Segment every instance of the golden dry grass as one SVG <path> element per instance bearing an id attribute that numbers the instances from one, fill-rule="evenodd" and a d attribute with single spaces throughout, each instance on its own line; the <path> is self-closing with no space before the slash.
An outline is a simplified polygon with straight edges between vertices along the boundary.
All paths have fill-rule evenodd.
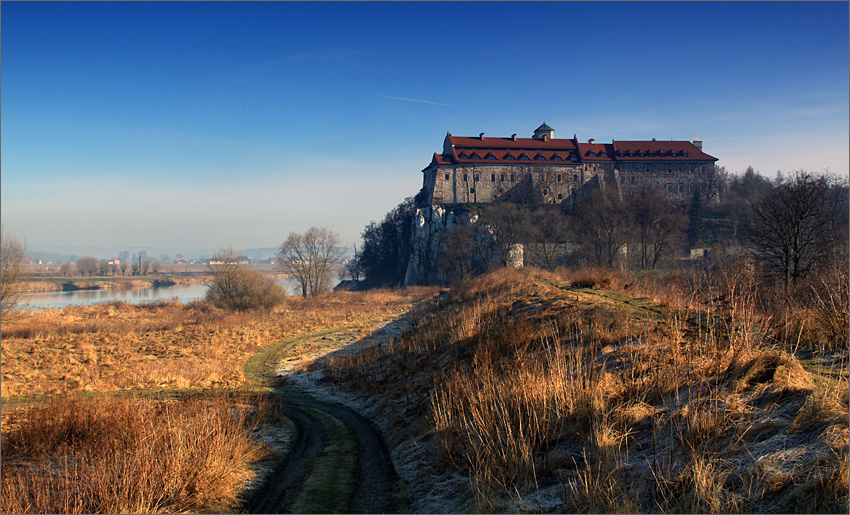
<path id="1" fill-rule="evenodd" d="M 432 295 L 434 290 L 412 288 L 405 290 L 356 293 L 340 292 L 309 300 L 291 297 L 281 306 L 270 312 L 231 313 L 214 308 L 202 301 L 185 305 L 174 302 L 139 305 L 117 303 L 24 313 L 2 327 L 2 398 L 82 392 L 103 392 L 134 389 L 234 387 L 246 384 L 243 369 L 246 360 L 262 348 L 284 339 L 330 328 L 350 326 L 370 327 L 377 320 L 406 311 L 413 301 Z"/>
<path id="2" fill-rule="evenodd" d="M 434 305 L 395 345 L 327 359 L 323 365 L 327 379 L 379 399 L 400 439 L 423 441 L 433 432 L 430 469 L 439 474 L 461 473 L 469 478 L 477 510 L 529 509 L 528 500 L 560 492 L 560 510 L 602 512 L 694 512 L 832 510 L 847 510 L 846 433 L 848 415 L 846 347 L 835 355 L 827 375 L 806 369 L 794 354 L 795 347 L 775 321 L 776 314 L 760 304 L 757 280 L 743 271 L 729 268 L 675 280 L 662 287 L 616 272 L 597 270 L 547 272 L 505 269 L 471 280 Z"/>
<path id="3" fill-rule="evenodd" d="M 417 301 L 433 296 L 435 289 L 413 288 L 400 291 L 340 292 L 312 299 L 291 298 L 272 312 L 228 313 L 198 301 L 188 305 L 172 302 L 137 305 L 119 303 L 26 313 L 3 325 L 2 384 L 4 402 L 22 397 L 27 402 L 5 403 L 2 415 L 2 512 L 69 513 L 217 512 L 235 510 L 252 466 L 265 452 L 251 433 L 265 411 L 268 400 L 213 390 L 179 394 L 176 400 L 139 396 L 138 389 L 189 389 L 250 386 L 243 372 L 247 359 L 261 349 L 285 339 L 346 328 L 348 333 L 367 332 L 375 323 L 404 313 Z M 80 392 L 111 392 L 128 389 L 129 395 L 79 397 Z M 308 351 L 313 342 L 308 338 L 292 352 Z M 275 415 L 272 424 L 282 423 Z"/>
<path id="4" fill-rule="evenodd" d="M 262 405 L 257 399 L 236 399 L 224 394 L 206 395 L 173 401 L 159 401 L 135 397 L 86 399 L 61 397 L 39 406 L 4 412 L 1 509 L 3 513 L 160 513 L 216 511 L 235 506 L 241 485 L 247 477 L 248 465 L 262 456 L 263 448 L 248 436 L 261 417 Z"/>

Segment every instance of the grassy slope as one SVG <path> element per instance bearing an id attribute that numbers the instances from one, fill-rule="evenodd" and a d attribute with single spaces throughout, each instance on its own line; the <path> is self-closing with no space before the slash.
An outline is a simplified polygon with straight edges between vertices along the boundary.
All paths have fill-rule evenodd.
<path id="1" fill-rule="evenodd" d="M 588 282 L 581 278 L 502 270 L 476 280 L 441 300 L 393 347 L 367 350 L 355 355 L 328 355 L 319 365 L 328 380 L 378 400 L 397 455 L 418 463 L 408 474 L 419 511 L 481 510 L 656 511 L 846 511 L 848 483 L 848 400 L 846 347 L 815 362 L 800 362 L 763 317 L 752 309 L 740 284 L 733 302 L 701 304 L 695 298 L 673 294 L 638 295 L 636 284 L 613 284 L 610 279 Z M 465 503 L 439 504 L 440 491 L 467 498 Z M 458 474 L 468 479 L 462 487 L 457 484 Z"/>

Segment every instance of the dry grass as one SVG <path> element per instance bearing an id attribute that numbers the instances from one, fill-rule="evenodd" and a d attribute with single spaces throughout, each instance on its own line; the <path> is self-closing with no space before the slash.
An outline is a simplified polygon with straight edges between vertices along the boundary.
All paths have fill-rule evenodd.
<path id="1" fill-rule="evenodd" d="M 416 288 L 400 291 L 340 292 L 312 299 L 290 298 L 274 311 L 230 313 L 200 301 L 186 305 L 172 302 L 136 305 L 118 303 L 27 313 L 3 326 L 2 492 L 0 506 L 1 512 L 70 513 L 222 512 L 238 508 L 238 498 L 257 474 L 251 471 L 264 452 L 253 429 L 264 413 L 265 401 L 233 394 L 185 393 L 176 401 L 123 395 L 80 398 L 74 393 L 145 389 L 188 389 L 249 386 L 243 371 L 248 358 L 262 349 L 281 340 L 345 327 L 350 332 L 367 331 L 377 322 L 405 312 L 414 302 L 434 295 L 434 289 Z M 281 420 L 272 416 L 271 425 L 281 425 Z M 9 408 L 10 404 L 29 407 Z"/>
<path id="2" fill-rule="evenodd" d="M 136 305 L 117 303 L 24 313 L 14 321 L 2 325 L 2 397 L 159 388 L 237 387 L 245 384 L 244 363 L 252 355 L 266 346 L 284 339 L 334 327 L 353 326 L 369 327 L 378 319 L 403 312 L 416 300 L 433 294 L 433 290 L 409 289 L 360 293 L 340 292 L 310 300 L 291 297 L 281 306 L 269 312 L 230 313 L 213 307 L 205 302 L 196 302 L 185 305 L 174 302 Z"/>
<path id="3" fill-rule="evenodd" d="M 258 459 L 264 451 L 247 435 L 261 417 L 257 399 L 234 399 L 225 394 L 207 395 L 175 401 L 157 401 L 135 397 L 103 399 L 56 398 L 40 406 L 3 413 L 2 513 L 159 513 L 215 511 L 233 507 L 247 474 L 248 464 Z"/>
<path id="4" fill-rule="evenodd" d="M 739 264 L 731 261 L 712 271 L 677 278 L 662 286 L 606 270 L 545 272 L 505 269 L 472 280 L 435 304 L 396 344 L 327 359 L 323 366 L 328 379 L 381 400 L 400 446 L 404 440 L 427 441 L 433 432 L 428 482 L 438 484 L 435 476 L 462 473 L 470 479 L 472 509 L 490 511 L 521 509 L 609 512 L 668 512 L 793 511 L 808 503 L 811 511 L 847 511 L 847 429 L 848 407 L 846 357 L 824 375 L 805 369 L 762 300 L 757 277 Z M 528 505 L 534 499 L 550 498 L 549 504 Z M 553 494 L 560 498 L 560 504 L 551 504 Z"/>

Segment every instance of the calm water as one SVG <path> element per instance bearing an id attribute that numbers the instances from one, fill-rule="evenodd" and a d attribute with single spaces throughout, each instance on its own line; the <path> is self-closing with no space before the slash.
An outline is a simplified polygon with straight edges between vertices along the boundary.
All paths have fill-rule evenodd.
<path id="1" fill-rule="evenodd" d="M 21 306 L 29 310 L 60 308 L 71 305 L 81 305 L 119 301 L 135 303 L 175 299 L 185 303 L 200 299 L 205 296 L 207 289 L 206 284 L 199 284 L 188 286 L 166 286 L 155 288 L 143 288 L 107 290 L 85 290 L 54 292 L 30 293 L 22 295 Z"/>
<path id="2" fill-rule="evenodd" d="M 22 295 L 21 308 L 31 310 L 61 308 L 71 305 L 85 305 L 108 302 L 121 301 L 131 303 L 136 303 L 169 300 L 176 300 L 185 303 L 204 298 L 208 287 L 204 283 L 190 286 L 169 286 L 127 289 L 83 290 L 55 292 L 29 293 Z M 291 279 L 277 280 L 286 289 L 289 294 L 300 291 L 295 281 Z"/>

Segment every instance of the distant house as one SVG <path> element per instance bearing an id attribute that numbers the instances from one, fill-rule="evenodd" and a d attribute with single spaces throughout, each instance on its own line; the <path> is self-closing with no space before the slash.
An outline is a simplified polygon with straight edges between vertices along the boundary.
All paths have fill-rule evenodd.
<path id="1" fill-rule="evenodd" d="M 216 265 L 222 265 L 226 263 L 222 260 L 205 259 L 201 260 L 201 264 Z M 251 260 L 249 258 L 244 256 L 239 256 L 241 257 L 236 258 L 236 264 L 250 264 Z"/>

